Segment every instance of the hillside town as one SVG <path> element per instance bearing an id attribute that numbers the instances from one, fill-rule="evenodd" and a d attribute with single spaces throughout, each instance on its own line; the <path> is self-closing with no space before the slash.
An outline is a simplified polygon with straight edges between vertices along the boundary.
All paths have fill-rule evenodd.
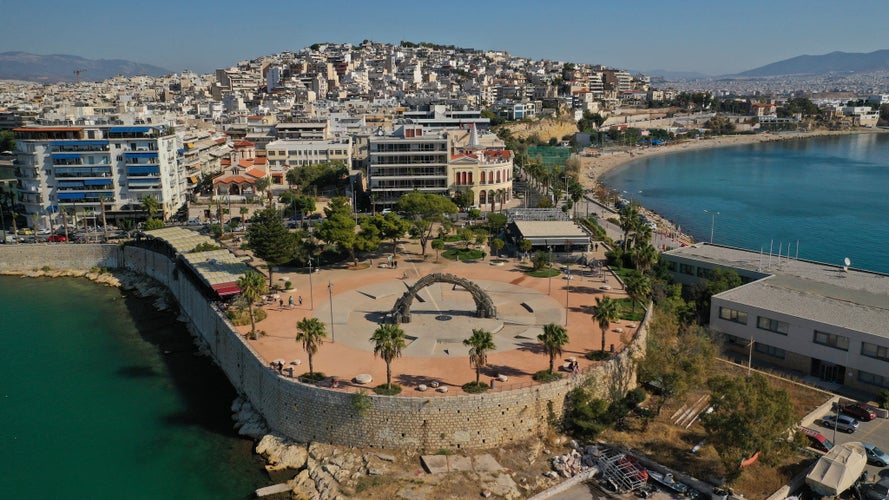
<path id="1" fill-rule="evenodd" d="M 557 139 L 577 153 L 601 136 L 596 133 L 629 128 L 665 130 L 680 137 L 687 129 L 700 129 L 719 110 L 742 131 L 773 125 L 797 127 L 802 115 L 778 116 L 778 107 L 792 96 L 751 96 L 705 93 L 703 99 L 671 88 L 654 87 L 647 76 L 607 67 L 516 57 L 501 51 L 485 51 L 422 43 L 383 44 L 365 41 L 360 44 L 316 44 L 296 52 L 281 52 L 202 75 L 187 72 L 161 77 L 119 77 L 102 82 L 60 83 L 0 82 L 0 129 L 13 133 L 19 150 L 6 153 L 5 182 L 17 193 L 20 217 L 30 230 L 48 229 L 63 216 L 93 220 L 103 211 L 106 220 L 143 219 L 148 215 L 140 200 L 147 195 L 157 199 L 162 220 L 187 216 L 187 204 L 201 194 L 239 201 L 265 190 L 278 195 L 288 187 L 287 172 L 307 165 L 336 162 L 348 167 L 350 182 L 342 194 L 352 199 L 356 209 L 390 209 L 399 196 L 415 189 L 452 196 L 471 189 L 474 206 L 485 207 L 495 195 L 501 203 L 513 202 L 512 175 L 514 156 L 491 130 L 493 123 L 531 121 L 550 117 L 573 121 L 596 115 L 597 125 Z M 878 107 L 889 100 L 887 95 L 862 95 L 860 105 L 847 106 L 848 98 L 817 101 L 822 113 L 840 127 L 873 127 L 879 119 Z M 412 151 L 417 153 L 395 159 L 386 152 Z"/>

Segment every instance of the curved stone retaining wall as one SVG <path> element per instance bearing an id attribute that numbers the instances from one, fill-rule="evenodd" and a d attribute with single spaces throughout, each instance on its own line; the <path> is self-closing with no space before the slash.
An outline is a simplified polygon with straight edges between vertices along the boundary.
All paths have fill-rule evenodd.
<path id="1" fill-rule="evenodd" d="M 205 340 L 218 364 L 238 391 L 244 394 L 264 417 L 272 430 L 300 442 L 318 441 L 347 446 L 424 449 L 457 448 L 488 448 L 527 438 L 539 434 L 552 416 L 561 414 L 567 393 L 579 384 L 594 377 L 596 387 L 604 396 L 611 377 L 620 376 L 627 387 L 635 386 L 635 374 L 619 368 L 633 365 L 625 360 L 631 349 L 626 350 L 609 363 L 575 377 L 569 377 L 556 382 L 500 392 L 450 397 L 391 397 L 367 394 L 372 406 L 364 415 L 358 413 L 352 393 L 307 385 L 282 376 L 269 368 L 267 363 L 233 327 L 219 310 L 207 302 L 198 289 L 187 279 L 180 277 L 173 262 L 163 255 L 135 247 L 126 247 L 117 258 L 125 267 L 145 274 L 165 284 L 178 301 L 182 312 L 190 319 L 195 332 Z M 108 261 L 108 250 L 95 251 L 96 262 L 90 264 L 85 257 L 82 263 L 90 267 Z M 54 256 L 41 250 L 32 256 L 31 262 L 49 260 Z M 634 345 L 645 346 L 645 328 L 641 327 Z"/>

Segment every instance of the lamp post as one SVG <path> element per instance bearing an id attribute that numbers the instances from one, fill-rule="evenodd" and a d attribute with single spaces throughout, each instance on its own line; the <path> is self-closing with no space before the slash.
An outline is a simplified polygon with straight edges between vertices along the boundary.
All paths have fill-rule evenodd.
<path id="1" fill-rule="evenodd" d="M 312 276 L 313 272 L 312 265 L 312 259 L 310 256 L 308 259 L 309 274 L 310 288 L 310 310 L 314 310 L 313 288 L 312 281 Z"/>
<path id="2" fill-rule="evenodd" d="M 570 306 L 569 304 L 570 292 L 571 274 L 571 270 L 569 265 L 566 274 L 566 309 L 565 326 L 568 327 L 568 319 Z"/>
<path id="3" fill-rule="evenodd" d="M 332 343 L 335 343 L 334 318 L 333 306 L 332 295 L 332 289 L 333 287 L 331 282 L 329 282 L 328 285 L 329 294 L 330 302 L 331 332 Z"/>
<path id="4" fill-rule="evenodd" d="M 717 211 L 706 210 L 705 208 L 704 212 L 706 213 L 710 213 L 711 215 L 711 230 L 710 241 L 711 245 L 713 243 L 715 227 L 715 217 L 721 213 Z"/>

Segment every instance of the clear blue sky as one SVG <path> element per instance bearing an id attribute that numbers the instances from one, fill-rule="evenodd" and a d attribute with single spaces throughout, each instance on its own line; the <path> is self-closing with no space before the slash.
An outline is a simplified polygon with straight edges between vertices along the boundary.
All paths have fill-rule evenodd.
<path id="1" fill-rule="evenodd" d="M 187 69 L 203 73 L 243 60 L 326 41 L 358 43 L 365 39 L 382 42 L 423 41 L 482 49 L 505 50 L 517 56 L 599 64 L 632 70 L 662 69 L 717 74 L 735 73 L 802 54 L 818 55 L 834 51 L 865 52 L 889 48 L 889 38 L 883 26 L 887 0 L 715 0 L 557 1 L 419 0 L 391 2 L 387 0 L 291 1 L 119 0 L 0 0 L 0 51 L 22 51 L 40 54 L 71 54 L 93 59 L 126 59 L 160 66 L 175 72 Z"/>

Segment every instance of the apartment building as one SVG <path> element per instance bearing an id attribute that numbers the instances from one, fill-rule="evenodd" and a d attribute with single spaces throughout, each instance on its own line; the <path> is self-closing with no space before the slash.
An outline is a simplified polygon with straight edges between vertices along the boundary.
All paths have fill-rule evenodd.
<path id="1" fill-rule="evenodd" d="M 414 125 L 404 125 L 390 135 L 380 133 L 369 138 L 368 186 L 373 201 L 377 207 L 391 207 L 405 194 L 416 190 L 425 193 L 448 194 L 449 180 L 448 170 L 449 150 L 449 139 L 447 133 L 425 131 L 422 127 Z"/>
<path id="2" fill-rule="evenodd" d="M 716 268 L 733 269 L 741 276 L 743 285 L 711 297 L 710 328 L 723 335 L 725 351 L 755 363 L 787 369 L 803 377 L 811 377 L 870 393 L 889 388 L 889 282 L 889 276 L 827 264 L 770 255 L 734 248 L 703 243 L 663 253 L 663 257 L 675 279 L 685 284 L 695 284 Z"/>
<path id="3" fill-rule="evenodd" d="M 82 217 L 97 217 L 104 205 L 106 218 L 112 220 L 142 215 L 139 199 L 148 194 L 160 200 L 162 212 L 156 216 L 167 218 L 184 204 L 188 180 L 179 162 L 180 142 L 176 134 L 167 134 L 165 126 L 79 126 L 67 127 L 29 126 L 14 129 L 16 141 L 16 175 L 19 185 L 17 192 L 30 226 L 49 227 L 51 217 L 56 223 L 61 211 Z"/>

